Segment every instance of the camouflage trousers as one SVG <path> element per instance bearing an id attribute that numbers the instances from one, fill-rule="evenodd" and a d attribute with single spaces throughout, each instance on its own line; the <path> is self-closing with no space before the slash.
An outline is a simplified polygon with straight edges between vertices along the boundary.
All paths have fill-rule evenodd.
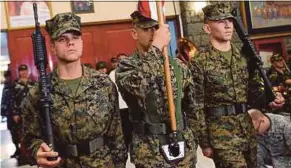
<path id="1" fill-rule="evenodd" d="M 256 156 L 257 152 L 257 148 L 255 147 L 253 147 L 246 151 L 232 150 L 228 149 L 214 149 L 214 154 L 213 158 L 216 168 L 256 168 L 257 161 Z"/>
<path id="2" fill-rule="evenodd" d="M 258 144 L 258 145 L 257 162 L 258 160 L 257 168 L 267 168 L 267 165 L 272 166 L 274 168 L 287 168 L 291 167 L 291 156 L 279 156 L 273 157 L 270 155 L 270 151 L 263 146 L 264 145 Z"/>

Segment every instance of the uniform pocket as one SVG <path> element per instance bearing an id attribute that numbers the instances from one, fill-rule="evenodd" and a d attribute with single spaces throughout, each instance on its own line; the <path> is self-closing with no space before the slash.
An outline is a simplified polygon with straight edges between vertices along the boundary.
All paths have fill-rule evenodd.
<path id="1" fill-rule="evenodd" d="M 225 78 L 223 73 L 215 72 L 210 72 L 209 74 L 208 72 L 207 78 L 210 83 L 217 84 L 223 84 L 223 83 L 225 79 Z"/>

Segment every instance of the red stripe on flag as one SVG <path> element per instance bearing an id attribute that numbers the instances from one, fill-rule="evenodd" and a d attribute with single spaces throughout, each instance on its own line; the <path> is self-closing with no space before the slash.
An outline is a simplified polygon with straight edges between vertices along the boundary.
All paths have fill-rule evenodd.
<path id="1" fill-rule="evenodd" d="M 138 4 L 137 9 L 141 14 L 142 15 L 145 17 L 150 18 L 154 20 L 155 20 L 159 19 L 157 18 L 156 3 L 155 1 L 138 1 Z M 163 14 L 165 17 L 164 11 L 165 13 L 164 9 L 165 1 L 162 1 L 162 8 Z"/>
<path id="2" fill-rule="evenodd" d="M 145 17 L 151 18 L 151 12 L 149 4 L 149 1 L 138 1 L 138 11 Z"/>

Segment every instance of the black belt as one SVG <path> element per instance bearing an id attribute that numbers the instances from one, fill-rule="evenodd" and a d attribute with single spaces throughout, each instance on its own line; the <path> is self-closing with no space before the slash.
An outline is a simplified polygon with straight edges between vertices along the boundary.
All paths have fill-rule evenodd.
<path id="1" fill-rule="evenodd" d="M 232 115 L 236 115 L 242 113 L 247 112 L 247 108 L 246 104 L 234 104 L 232 105 L 227 105 L 219 107 L 211 108 L 207 108 L 206 113 L 207 116 L 210 117 L 216 117 Z"/>
<path id="2" fill-rule="evenodd" d="M 97 138 L 89 141 L 85 141 L 78 144 L 70 145 L 57 145 L 57 149 L 59 153 L 60 152 L 61 155 L 69 157 L 71 156 L 73 157 L 77 157 L 82 155 L 86 155 L 90 154 L 94 152 L 101 147 L 104 146 L 104 139 L 103 137 L 99 137 Z"/>
<path id="3" fill-rule="evenodd" d="M 164 135 L 168 134 L 172 132 L 169 125 L 164 123 L 152 123 L 150 124 L 139 121 L 133 121 L 133 129 L 135 133 L 139 134 L 156 135 Z M 180 130 L 180 131 L 185 129 L 183 122 L 179 123 L 181 124 L 177 124 L 177 129 Z"/>

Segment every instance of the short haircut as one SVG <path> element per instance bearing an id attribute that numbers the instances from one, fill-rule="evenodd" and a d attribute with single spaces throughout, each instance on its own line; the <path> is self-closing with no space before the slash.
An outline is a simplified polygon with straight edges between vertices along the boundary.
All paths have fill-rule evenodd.
<path id="1" fill-rule="evenodd" d="M 4 72 L 4 76 L 5 78 L 10 77 L 11 77 L 11 72 L 12 71 L 8 70 Z"/>
<path id="2" fill-rule="evenodd" d="M 96 66 L 96 70 L 103 69 L 103 68 L 107 68 L 106 62 L 104 61 L 100 61 L 98 62 L 97 62 Z"/>
<path id="3" fill-rule="evenodd" d="M 118 54 L 117 54 L 116 58 L 119 59 L 119 57 L 123 56 L 127 56 L 128 55 L 124 53 L 120 53 Z"/>
<path id="4" fill-rule="evenodd" d="M 264 116 L 264 115 L 260 110 L 256 109 L 251 109 L 249 110 L 248 111 L 248 112 L 252 119 L 253 120 L 257 121 L 258 120 Z"/>

